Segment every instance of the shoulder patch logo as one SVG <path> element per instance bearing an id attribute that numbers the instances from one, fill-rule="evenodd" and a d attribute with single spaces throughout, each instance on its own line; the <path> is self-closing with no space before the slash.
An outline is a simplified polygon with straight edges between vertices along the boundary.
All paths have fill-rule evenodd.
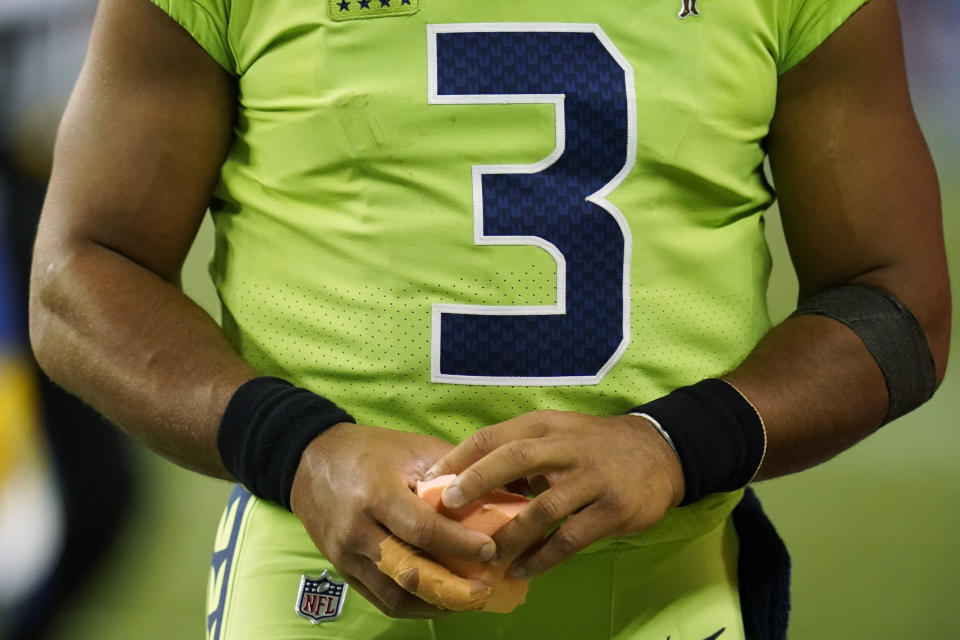
<path id="1" fill-rule="evenodd" d="M 421 7 L 422 0 L 327 0 L 330 19 L 338 22 L 343 21 L 376 18 L 407 16 L 418 12 Z"/>
<path id="2" fill-rule="evenodd" d="M 700 14 L 697 8 L 697 0 L 682 0 L 682 6 L 678 16 L 682 19 L 686 18 L 689 16 L 699 16 Z"/>

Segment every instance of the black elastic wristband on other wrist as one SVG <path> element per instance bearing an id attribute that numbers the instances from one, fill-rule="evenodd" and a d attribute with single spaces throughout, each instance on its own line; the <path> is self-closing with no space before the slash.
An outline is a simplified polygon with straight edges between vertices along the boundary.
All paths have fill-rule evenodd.
<path id="1" fill-rule="evenodd" d="M 689 505 L 712 493 L 740 489 L 751 481 L 761 463 L 765 448 L 765 434 L 762 422 L 754 407 L 732 386 L 720 379 L 707 379 L 694 385 L 677 389 L 666 396 L 632 409 L 629 413 L 645 414 L 655 419 L 663 430 L 669 435 L 682 467 L 685 483 L 685 496 L 680 506 Z"/>
<path id="2" fill-rule="evenodd" d="M 239 387 L 229 402 L 220 424 L 216 445 L 226 469 L 254 495 L 275 502 L 290 511 L 290 492 L 303 450 L 320 433 L 340 422 L 356 422 L 349 414 L 328 399 L 275 377 L 261 377 L 250 380 Z"/>

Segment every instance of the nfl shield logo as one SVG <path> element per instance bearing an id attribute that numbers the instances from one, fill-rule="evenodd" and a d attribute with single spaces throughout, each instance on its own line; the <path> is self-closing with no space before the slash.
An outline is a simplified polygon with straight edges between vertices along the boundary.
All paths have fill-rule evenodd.
<path id="1" fill-rule="evenodd" d="M 324 570 L 320 578 L 314 579 L 306 575 L 302 576 L 298 593 L 296 608 L 296 614 L 308 619 L 314 624 L 321 622 L 335 620 L 341 613 L 348 587 L 345 583 L 334 580 L 328 576 L 328 571 Z"/>

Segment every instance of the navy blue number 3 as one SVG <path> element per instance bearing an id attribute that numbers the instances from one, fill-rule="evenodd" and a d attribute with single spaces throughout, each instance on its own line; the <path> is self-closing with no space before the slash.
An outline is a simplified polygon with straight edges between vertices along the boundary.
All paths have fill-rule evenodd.
<path id="1" fill-rule="evenodd" d="M 549 306 L 493 306 L 441 304 L 433 305 L 432 381 L 444 383 L 494 385 L 570 385 L 599 383 L 622 355 L 629 341 L 629 269 L 631 237 L 624 215 L 605 199 L 632 169 L 636 148 L 636 123 L 632 68 L 596 24 L 440 24 L 428 27 L 429 102 L 435 104 L 466 104 L 553 103 L 556 115 L 556 148 L 548 157 L 533 165 L 473 166 L 475 244 L 537 245 L 550 253 L 557 262 L 557 303 Z"/>

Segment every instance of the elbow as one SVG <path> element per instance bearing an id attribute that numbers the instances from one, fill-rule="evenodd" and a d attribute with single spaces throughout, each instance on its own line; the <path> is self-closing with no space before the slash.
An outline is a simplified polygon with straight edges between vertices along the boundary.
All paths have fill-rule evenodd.
<path id="1" fill-rule="evenodd" d="M 952 304 L 949 286 L 945 286 L 941 295 L 935 297 L 931 302 L 930 308 L 922 319 L 918 318 L 926 334 L 934 361 L 936 374 L 936 382 L 938 387 L 942 382 L 946 372 L 949 357 L 952 319 Z"/>
<path id="2" fill-rule="evenodd" d="M 922 268 L 903 269 L 889 268 L 877 270 L 855 279 L 851 283 L 874 286 L 890 292 L 906 307 L 916 320 L 922 330 L 934 364 L 936 388 L 940 386 L 945 375 L 950 347 L 952 315 L 952 306 L 950 286 L 945 259 L 934 265 L 927 264 Z"/>
<path id="3" fill-rule="evenodd" d="M 69 286 L 65 281 L 72 254 L 65 252 L 52 256 L 38 250 L 34 257 L 30 280 L 28 323 L 30 345 L 35 359 L 42 370 L 53 380 L 59 382 L 60 359 L 64 356 L 64 350 L 60 348 L 60 336 L 64 329 L 62 318 L 64 312 L 62 291 Z"/>
<path id="4" fill-rule="evenodd" d="M 949 356 L 951 336 L 952 310 L 951 290 L 945 255 L 933 265 L 919 272 L 906 286 L 902 285 L 893 292 L 900 297 L 904 305 L 911 311 L 923 330 L 934 362 L 936 387 L 940 387 L 945 375 Z"/>
<path id="5" fill-rule="evenodd" d="M 952 302 L 949 281 L 945 269 L 939 278 L 927 278 L 924 286 L 917 285 L 910 287 L 891 288 L 891 290 L 914 316 L 922 329 L 934 363 L 936 389 L 942 383 L 946 371 L 950 348 L 952 313 Z"/>
<path id="6" fill-rule="evenodd" d="M 49 310 L 44 308 L 31 293 L 29 316 L 29 334 L 30 346 L 35 360 L 39 366 L 51 379 L 55 379 L 54 371 L 56 362 L 55 357 L 56 350 L 52 346 L 52 331 L 53 319 Z"/>

